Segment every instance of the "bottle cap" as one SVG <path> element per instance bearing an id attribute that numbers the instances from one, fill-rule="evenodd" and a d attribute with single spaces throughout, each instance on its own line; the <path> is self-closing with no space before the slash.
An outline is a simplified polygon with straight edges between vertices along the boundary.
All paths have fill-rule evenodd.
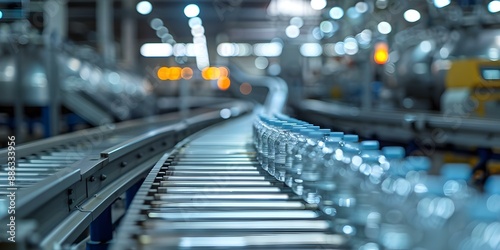
<path id="1" fill-rule="evenodd" d="M 361 142 L 361 149 L 364 150 L 378 150 L 379 148 L 379 142 L 375 140 L 369 140 Z"/>
<path id="2" fill-rule="evenodd" d="M 321 139 L 324 135 L 324 133 L 317 131 L 312 131 L 308 133 L 308 135 L 310 138 L 317 139 Z"/>
<path id="3" fill-rule="evenodd" d="M 467 180 L 471 177 L 472 171 L 472 170 L 469 164 L 461 163 L 451 163 L 447 164 L 444 164 L 442 167 L 440 172 L 443 178 L 449 180 Z"/>
<path id="4" fill-rule="evenodd" d="M 342 132 L 330 132 L 330 137 L 337 137 L 342 138 L 344 137 L 344 133 Z"/>
<path id="5" fill-rule="evenodd" d="M 406 165 L 408 169 L 408 170 L 421 171 L 428 171 L 431 167 L 431 162 L 429 158 L 424 156 L 408 156 L 406 159 Z"/>
<path id="6" fill-rule="evenodd" d="M 343 139 L 345 140 L 343 141 L 350 142 L 358 142 L 359 140 L 359 139 L 358 135 L 352 134 L 346 134 Z"/>
<path id="7" fill-rule="evenodd" d="M 484 185 L 484 189 L 487 193 L 492 194 L 500 194 L 500 176 L 489 176 Z"/>
<path id="8" fill-rule="evenodd" d="M 329 136 L 331 131 L 329 130 L 331 129 L 319 129 L 319 132 L 323 133 L 324 136 Z"/>
<path id="9" fill-rule="evenodd" d="M 405 154 L 405 149 L 402 147 L 394 146 L 390 146 L 388 147 L 384 147 L 382 148 L 382 152 L 387 159 L 400 159 L 404 158 Z"/>

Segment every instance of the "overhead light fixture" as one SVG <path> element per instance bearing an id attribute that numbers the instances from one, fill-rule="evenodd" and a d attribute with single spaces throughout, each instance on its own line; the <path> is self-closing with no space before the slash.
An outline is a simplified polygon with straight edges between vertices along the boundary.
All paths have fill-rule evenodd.
<path id="1" fill-rule="evenodd" d="M 254 44 L 253 49 L 254 55 L 259 56 L 271 57 L 275 57 L 280 56 L 282 52 L 283 46 L 281 43 L 277 42 L 272 42 L 270 43 L 260 43 Z"/>
<path id="2" fill-rule="evenodd" d="M 337 20 L 343 17 L 344 13 L 343 9 L 339 7 L 333 7 L 329 12 L 329 14 L 332 19 L 336 19 Z"/>
<path id="3" fill-rule="evenodd" d="M 304 24 L 304 22 L 302 18 L 300 17 L 292 17 L 290 21 L 290 25 L 293 25 L 299 27 L 297 28 L 301 28 Z"/>
<path id="4" fill-rule="evenodd" d="M 403 15 L 405 20 L 412 23 L 417 21 L 420 20 L 421 16 L 419 12 L 417 10 L 413 9 L 408 9 L 410 10 L 405 11 Z"/>
<path id="5" fill-rule="evenodd" d="M 449 5 L 452 2 L 449 0 L 433 0 L 433 2 L 436 8 L 442 8 Z"/>
<path id="6" fill-rule="evenodd" d="M 145 57 L 167 57 L 172 56 L 173 50 L 173 48 L 171 44 L 165 43 L 146 43 L 141 46 L 140 51 L 141 55 Z"/>
<path id="7" fill-rule="evenodd" d="M 185 13 L 186 17 L 191 18 L 195 17 L 199 15 L 200 11 L 199 7 L 195 4 L 188 4 L 184 9 L 184 15 Z"/>
<path id="8" fill-rule="evenodd" d="M 316 57 L 320 56 L 323 52 L 323 50 L 322 46 L 318 43 L 303 43 L 305 44 L 301 45 L 300 50 L 301 55 L 305 57 Z"/>
<path id="9" fill-rule="evenodd" d="M 392 31 L 392 27 L 388 22 L 382 21 L 384 22 L 380 22 L 377 26 L 377 30 L 378 28 L 379 33 L 384 34 L 388 34 Z"/>
<path id="10" fill-rule="evenodd" d="M 310 5 L 311 3 L 311 7 L 315 10 L 321 10 L 325 8 L 327 4 L 327 1 L 325 0 L 311 0 Z"/>
<path id="11" fill-rule="evenodd" d="M 488 11 L 492 13 L 496 13 L 500 11 L 500 1 L 496 0 L 492 1 L 488 4 Z"/>
<path id="12" fill-rule="evenodd" d="M 285 33 L 287 37 L 292 38 L 297 38 L 300 34 L 300 30 L 297 26 L 293 25 L 289 25 L 285 30 Z"/>
<path id="13" fill-rule="evenodd" d="M 151 3 L 147 1 L 142 1 L 138 3 L 137 2 L 136 8 L 137 12 L 143 15 L 147 15 L 151 13 L 152 9 L 153 8 Z"/>

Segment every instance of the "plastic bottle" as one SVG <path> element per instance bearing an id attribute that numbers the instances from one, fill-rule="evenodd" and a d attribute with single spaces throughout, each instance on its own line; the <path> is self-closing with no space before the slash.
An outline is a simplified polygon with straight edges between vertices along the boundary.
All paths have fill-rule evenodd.
<path id="1" fill-rule="evenodd" d="M 293 187 L 293 177 L 296 173 L 301 171 L 303 165 L 302 163 L 303 157 L 302 155 L 303 149 L 307 143 L 307 134 L 315 130 L 307 128 L 303 128 L 296 132 L 296 139 L 293 143 L 293 147 L 291 151 L 292 159 L 290 166 L 290 168 L 286 167 L 285 182 L 286 186 Z"/>
<path id="2" fill-rule="evenodd" d="M 274 169 L 269 169 L 269 173 L 275 177 L 279 181 L 284 182 L 285 178 L 286 168 L 285 166 L 287 157 L 287 146 L 293 134 L 292 129 L 295 127 L 302 128 L 293 123 L 287 123 L 283 124 L 278 137 L 275 143 L 275 150 Z"/>
<path id="3" fill-rule="evenodd" d="M 315 169 L 318 163 L 317 155 L 317 151 L 315 149 L 318 143 L 323 137 L 324 133 L 316 131 L 310 131 L 305 135 L 305 140 L 300 146 L 297 151 L 298 153 L 294 159 L 294 164 L 292 168 L 294 168 L 292 175 L 292 190 L 298 195 L 302 195 L 303 189 L 303 181 L 302 176 L 304 168 L 309 169 Z M 310 171 L 306 171 L 308 175 L 313 175 L 314 173 Z"/>
<path id="4" fill-rule="evenodd" d="M 336 185 L 334 182 L 335 176 L 338 170 L 334 160 L 334 154 L 341 148 L 342 137 L 334 135 L 327 137 L 323 146 L 316 146 L 317 161 L 309 167 L 304 166 L 304 169 L 302 175 L 304 189 L 303 194 L 303 198 L 306 202 L 316 204 L 320 202 L 321 194 L 327 192 L 334 192 Z"/>

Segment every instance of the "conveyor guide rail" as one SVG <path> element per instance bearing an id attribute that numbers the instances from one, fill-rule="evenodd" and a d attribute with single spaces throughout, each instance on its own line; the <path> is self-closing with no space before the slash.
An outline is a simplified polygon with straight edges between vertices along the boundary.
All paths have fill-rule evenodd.
<path id="1" fill-rule="evenodd" d="M 143 184 L 119 230 L 114 249 L 211 249 L 215 248 L 274 249 L 337 249 L 343 247 L 346 240 L 341 236 L 330 233 L 331 225 L 314 206 L 305 203 L 288 188 L 260 168 L 255 158 L 255 153 L 251 140 L 251 117 L 246 116 L 217 126 L 180 143 L 174 151 L 164 156 L 156 165 Z"/>

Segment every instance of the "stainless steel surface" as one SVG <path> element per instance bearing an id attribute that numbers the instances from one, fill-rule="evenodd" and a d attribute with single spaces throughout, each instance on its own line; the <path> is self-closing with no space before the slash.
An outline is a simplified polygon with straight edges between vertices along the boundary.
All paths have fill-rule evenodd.
<path id="1" fill-rule="evenodd" d="M 345 247 L 346 238 L 332 233 L 331 224 L 314 205 L 307 204 L 287 187 L 258 167 L 254 157 L 255 153 L 251 140 L 251 117 L 247 116 L 215 127 L 201 133 L 181 146 L 152 170 L 133 202 L 132 206 L 121 225 L 113 249 L 217 249 L 221 248 L 242 249 L 335 249 Z"/>
<path id="2" fill-rule="evenodd" d="M 314 100 L 304 100 L 296 108 L 306 120 L 319 124 L 335 124 L 336 128 L 345 131 L 356 131 L 360 136 L 371 137 L 374 135 L 387 140 L 406 142 L 412 139 L 419 138 L 434 138 L 435 145 L 442 145 L 451 144 L 459 146 L 488 147 L 496 147 L 500 145 L 500 128 L 498 125 L 500 120 L 496 119 L 474 118 L 441 114 L 434 112 L 405 112 L 401 110 L 394 110 L 389 112 L 381 110 L 380 111 L 374 110 L 367 112 L 363 111 L 358 108 L 335 103 L 331 103 Z"/>
<path id="3" fill-rule="evenodd" d="M 75 239 L 88 224 L 88 220 L 71 214 L 84 211 L 91 213 L 93 218 L 100 214 L 100 211 L 116 200 L 117 195 L 121 195 L 125 189 L 108 190 L 112 188 L 131 186 L 130 180 L 138 181 L 135 177 L 124 182 L 124 177 L 131 175 L 138 176 L 140 166 L 145 171 L 150 169 L 153 164 L 143 165 L 149 162 L 156 162 L 164 152 L 194 132 L 223 120 L 219 115 L 220 108 L 233 107 L 230 103 L 221 103 L 214 107 L 206 107 L 201 110 L 193 110 L 191 117 L 184 121 L 179 121 L 177 115 L 169 115 L 159 118 L 150 118 L 82 131 L 67 135 L 63 135 L 29 144 L 19 145 L 16 149 L 17 159 L 15 188 L 17 188 L 16 215 L 17 220 L 31 220 L 38 224 L 33 235 L 35 244 L 49 234 L 54 235 L 50 242 L 62 242 L 56 237 L 63 236 L 69 239 Z M 0 193 L 5 193 L 9 187 L 6 173 L 0 173 Z M 101 205 L 82 210 L 81 205 L 91 201 L 96 198 Z M 250 106 L 235 102 L 234 107 L 240 109 L 240 114 L 244 114 Z M 0 215 L 0 219 L 3 224 L 7 219 L 7 208 Z M 73 220 L 74 230 L 68 231 L 66 220 Z M 0 206 L 8 208 L 8 200 L 0 197 Z M 113 195 L 103 196 L 95 196 L 107 190 Z M 3 156 L 6 163 L 7 149 L 2 149 Z M 6 232 L 0 234 L 0 239 L 6 239 Z M 7 165 L 1 165 L 2 170 Z M 57 233 L 52 230 L 62 230 Z"/>

